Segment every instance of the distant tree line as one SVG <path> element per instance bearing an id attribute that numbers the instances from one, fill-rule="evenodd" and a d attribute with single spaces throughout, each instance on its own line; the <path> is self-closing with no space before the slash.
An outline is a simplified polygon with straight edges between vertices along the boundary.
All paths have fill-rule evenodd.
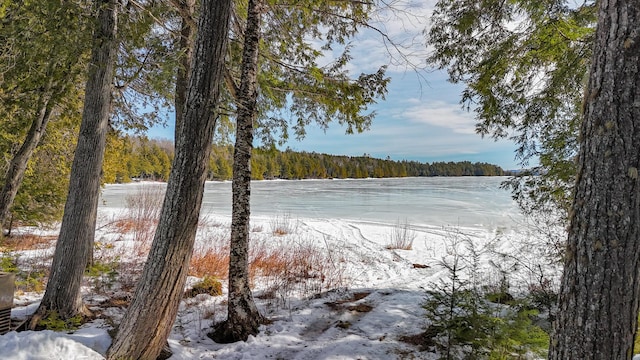
<path id="1" fill-rule="evenodd" d="M 251 159 L 252 179 L 256 180 L 273 179 L 316 179 L 339 178 L 376 178 L 399 177 L 440 176 L 501 176 L 510 174 L 498 166 L 491 164 L 471 161 L 422 163 L 415 161 L 398 161 L 374 158 L 366 154 L 358 156 L 331 155 L 312 152 L 299 152 L 289 149 L 281 151 L 274 148 L 268 149 L 255 148 Z M 104 181 L 109 183 L 118 182 L 127 182 L 136 179 L 167 181 L 172 160 L 174 155 L 172 142 L 165 140 L 149 139 L 145 137 L 125 136 L 110 138 L 105 162 Z M 229 145 L 214 146 L 209 162 L 207 180 L 232 180 L 233 146 Z"/>

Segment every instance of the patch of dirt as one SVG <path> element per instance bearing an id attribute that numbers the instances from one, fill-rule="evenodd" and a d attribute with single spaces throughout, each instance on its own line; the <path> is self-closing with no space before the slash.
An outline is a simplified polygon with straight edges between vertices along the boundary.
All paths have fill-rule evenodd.
<path id="1" fill-rule="evenodd" d="M 433 338 L 439 334 L 438 328 L 430 327 L 423 332 L 418 334 L 401 336 L 398 340 L 415 346 L 421 351 L 426 351 L 431 349 L 437 345 L 434 341 Z"/>
<path id="2" fill-rule="evenodd" d="M 350 328 L 352 324 L 348 321 L 344 321 L 340 320 L 335 326 L 342 329 L 346 329 Z"/>
<path id="3" fill-rule="evenodd" d="M 369 292 L 358 292 L 353 294 L 351 298 L 352 300 L 350 301 L 357 301 L 362 299 L 366 297 L 371 294 L 370 290 Z"/>
<path id="4" fill-rule="evenodd" d="M 363 313 L 368 312 L 370 312 L 373 308 L 373 307 L 367 304 L 360 304 L 353 306 L 349 306 L 347 309 L 350 311 L 354 311 Z"/>
<path id="5" fill-rule="evenodd" d="M 415 263 L 411 265 L 413 266 L 411 267 L 421 269 L 430 268 L 430 266 L 422 264 Z"/>

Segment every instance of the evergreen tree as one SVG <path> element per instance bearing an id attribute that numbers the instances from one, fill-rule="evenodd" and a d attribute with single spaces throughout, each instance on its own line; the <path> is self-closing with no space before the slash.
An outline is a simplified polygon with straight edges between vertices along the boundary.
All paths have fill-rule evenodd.
<path id="1" fill-rule="evenodd" d="M 159 222 L 149 255 L 132 301 L 107 354 L 108 359 L 134 358 L 139 359 L 157 359 L 171 330 L 185 286 L 188 266 L 193 249 L 206 177 L 206 167 L 211 151 L 216 119 L 214 112 L 218 103 L 220 86 L 223 80 L 223 71 L 232 1 L 228 0 L 202 0 L 188 92 L 184 108 L 183 121 L 176 143 L 176 151 Z"/>
<path id="2" fill-rule="evenodd" d="M 78 87 L 87 58 L 89 25 L 86 5 L 76 2 L 63 2 L 56 0 L 33 2 L 13 2 L 4 4 L 2 8 L 3 16 L 0 28 L 0 80 L 0 116 L 4 119 L 3 130 L 10 133 L 0 137 L 0 142 L 8 142 L 9 147 L 5 152 L 8 164 L 2 177 L 3 186 L 0 192 L 0 226 L 5 225 L 10 215 L 10 211 L 28 168 L 28 164 L 41 140 L 50 121 L 70 115 L 69 107 L 77 107 Z M 51 203 L 45 205 L 56 209 L 65 200 L 63 196 L 59 198 L 50 198 Z M 61 28 L 59 23 L 66 23 L 65 27 Z"/>
<path id="3" fill-rule="evenodd" d="M 640 241 L 640 199 L 638 170 L 640 166 L 640 109 L 638 105 L 640 73 L 640 8 L 635 0 L 634 1 L 598 2 L 598 22 L 588 85 L 584 101 L 584 112 L 580 135 L 579 167 L 570 221 L 564 271 L 559 300 L 559 309 L 551 344 L 550 359 L 630 359 L 633 355 L 633 340 L 638 328 L 638 309 L 640 297 Z"/>
<path id="4" fill-rule="evenodd" d="M 577 150 L 577 138 L 584 92 L 590 58 L 595 20 L 596 1 L 586 1 L 579 4 L 564 0 L 544 1 L 520 0 L 506 2 L 494 0 L 480 1 L 467 0 L 455 1 L 441 0 L 436 5 L 428 32 L 428 41 L 436 49 L 427 61 L 439 68 L 447 68 L 451 82 L 465 84 L 461 102 L 465 108 L 474 111 L 478 122 L 476 128 L 479 134 L 496 138 L 511 137 L 518 145 L 517 156 L 524 166 L 539 159 L 540 165 L 510 183 L 516 197 L 525 212 L 561 210 L 567 216 L 576 167 L 574 160 Z"/>
<path id="5" fill-rule="evenodd" d="M 71 171 L 69 193 L 66 203 L 59 237 L 57 242 L 49 279 L 45 293 L 36 314 L 30 323 L 33 329 L 40 318 L 54 312 L 64 320 L 86 312 L 80 296 L 80 288 L 85 267 L 91 262 L 100 184 L 100 175 L 103 159 L 109 115 L 112 83 L 118 42 L 116 37 L 119 2 L 115 0 L 101 0 L 96 2 L 97 13 L 89 71 L 85 92 L 85 98 L 80 133 Z"/>

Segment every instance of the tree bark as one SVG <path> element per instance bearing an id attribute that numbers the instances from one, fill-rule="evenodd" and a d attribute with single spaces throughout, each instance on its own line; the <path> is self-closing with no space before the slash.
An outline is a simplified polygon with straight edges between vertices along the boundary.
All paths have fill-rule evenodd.
<path id="1" fill-rule="evenodd" d="M 640 187 L 638 173 L 640 165 L 640 8 L 636 1 L 599 1 L 598 25 L 589 82 L 585 99 L 578 173 L 568 235 L 567 252 L 559 302 L 559 311 L 551 341 L 550 359 L 631 359 L 633 355 L 633 341 L 637 329 L 640 257 Z"/>
<path id="2" fill-rule="evenodd" d="M 206 171 L 212 145 L 212 139 L 216 120 L 214 113 L 220 93 L 226 49 L 231 8 L 231 0 L 204 0 L 202 3 L 190 82 L 184 116 L 184 123 L 176 142 L 176 153 L 169 179 L 159 222 L 149 256 L 129 307 L 111 347 L 107 355 L 109 359 L 155 359 L 159 354 L 171 330 L 183 292 L 195 237 L 204 188 Z"/>
<path id="3" fill-rule="evenodd" d="M 179 51 L 183 52 L 179 67 L 177 73 L 175 95 L 175 125 L 174 134 L 176 140 L 179 136 L 183 122 L 184 106 L 185 106 L 193 53 L 194 41 L 196 31 L 193 17 L 195 9 L 195 0 L 186 0 L 184 1 L 174 1 L 175 6 L 179 7 L 179 12 L 182 17 L 180 36 L 178 43 L 178 47 Z"/>
<path id="4" fill-rule="evenodd" d="M 85 92 L 84 106 L 80 131 L 71 171 L 68 197 L 65 206 L 61 228 L 55 251 L 49 279 L 46 290 L 36 316 L 32 319 L 31 326 L 35 326 L 39 317 L 55 310 L 62 318 L 72 317 L 83 311 L 80 289 L 84 271 L 91 258 L 94 238 L 96 218 L 100 186 L 100 177 L 104 154 L 111 98 L 111 86 L 114 74 L 115 58 L 118 46 L 116 34 L 119 0 L 100 0 L 96 2 L 98 10 L 97 20 L 93 40 L 93 46 Z"/>
<path id="5" fill-rule="evenodd" d="M 31 158 L 42 137 L 51 116 L 51 99 L 52 95 L 51 80 L 40 95 L 37 114 L 20 148 L 11 160 L 6 174 L 5 183 L 0 194 L 0 226 L 4 227 L 9 217 L 11 207 L 24 177 L 27 167 L 28 162 Z"/>
<path id="6" fill-rule="evenodd" d="M 254 335 L 258 333 L 258 328 L 264 321 L 254 302 L 249 284 L 249 238 L 250 208 L 251 154 L 253 146 L 253 123 L 256 115 L 258 59 L 260 36 L 260 28 L 262 5 L 261 0 L 249 0 L 246 30 L 244 36 L 244 44 L 241 71 L 241 83 L 237 97 L 237 115 L 236 138 L 234 150 L 233 176 L 232 183 L 232 214 L 229 273 L 228 318 L 225 322 L 217 325 L 214 331 L 210 336 L 217 342 L 226 343 L 238 341 L 246 341 L 249 335 Z"/>

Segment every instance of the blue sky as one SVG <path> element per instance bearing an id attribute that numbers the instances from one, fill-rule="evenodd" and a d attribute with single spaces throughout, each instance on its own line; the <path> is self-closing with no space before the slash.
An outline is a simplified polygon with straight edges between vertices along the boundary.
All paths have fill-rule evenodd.
<path id="1" fill-rule="evenodd" d="M 374 157 L 383 158 L 389 157 L 395 160 L 415 160 L 424 162 L 469 160 L 496 164 L 506 169 L 518 169 L 514 156 L 515 145 L 511 141 L 503 140 L 497 142 L 489 138 L 483 138 L 475 133 L 475 121 L 472 114 L 462 109 L 458 102 L 460 88 L 446 82 L 446 76 L 441 73 L 430 74 L 427 84 L 421 83 L 415 73 L 406 74 L 392 74 L 392 80 L 386 100 L 378 103 L 374 108 L 377 114 L 369 131 L 359 134 L 345 135 L 345 129 L 334 123 L 326 132 L 316 127 L 309 127 L 306 138 L 301 141 L 292 140 L 286 145 L 295 150 L 314 151 L 324 153 L 351 155 L 362 155 L 366 153 Z"/>
<path id="2" fill-rule="evenodd" d="M 371 108 L 377 114 L 369 131 L 359 134 L 345 135 L 345 129 L 335 122 L 326 132 L 313 125 L 308 127 L 306 137 L 300 141 L 292 139 L 281 148 L 289 147 L 295 150 L 342 155 L 359 156 L 366 153 L 374 157 L 413 160 L 424 162 L 469 160 L 496 164 L 506 169 L 520 168 L 514 158 L 515 145 L 509 140 L 495 141 L 475 134 L 475 122 L 473 113 L 462 109 L 459 103 L 462 86 L 449 83 L 445 72 L 426 69 L 418 74 L 407 62 L 422 68 L 429 50 L 425 44 L 422 32 L 428 25 L 428 20 L 434 1 L 405 0 L 397 2 L 396 7 L 402 7 L 405 11 L 382 11 L 376 15 L 374 25 L 388 34 L 402 49 L 403 57 L 374 31 L 363 31 L 352 43 L 353 60 L 349 70 L 355 77 L 362 72 L 372 72 L 382 65 L 388 65 L 387 75 L 392 78 L 386 98 Z M 173 126 L 155 127 L 149 130 L 148 135 L 152 137 L 172 138 Z M 332 54 L 327 54 L 326 61 L 331 62 Z"/>

